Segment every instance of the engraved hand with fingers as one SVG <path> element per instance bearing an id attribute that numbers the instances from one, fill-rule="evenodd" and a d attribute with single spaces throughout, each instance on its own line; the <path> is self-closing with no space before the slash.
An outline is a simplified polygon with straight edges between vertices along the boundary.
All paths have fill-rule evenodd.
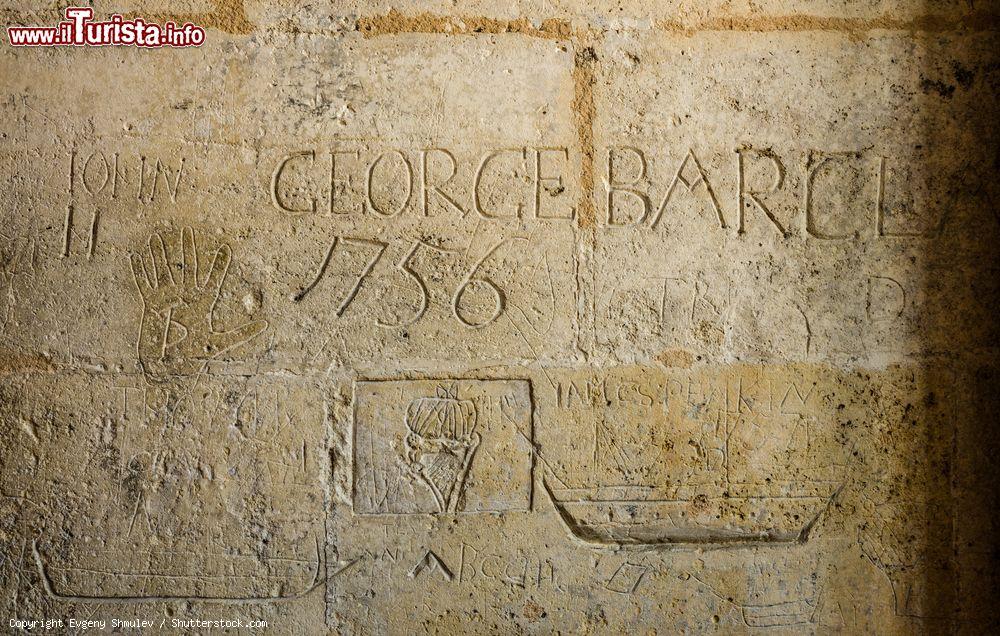
<path id="1" fill-rule="evenodd" d="M 131 266 L 134 279 L 143 303 L 143 310 L 137 345 L 139 360 L 146 374 L 158 379 L 173 375 L 187 375 L 198 372 L 212 359 L 260 334 L 268 326 L 264 320 L 252 321 L 229 331 L 219 331 L 214 328 L 213 314 L 232 259 L 231 248 L 224 244 L 207 256 L 210 260 L 207 275 L 201 276 L 196 236 L 193 228 L 185 227 L 180 232 L 180 261 L 177 260 L 176 235 L 169 236 L 171 248 L 159 233 L 151 235 L 148 242 L 148 255 L 138 252 L 131 254 Z"/>

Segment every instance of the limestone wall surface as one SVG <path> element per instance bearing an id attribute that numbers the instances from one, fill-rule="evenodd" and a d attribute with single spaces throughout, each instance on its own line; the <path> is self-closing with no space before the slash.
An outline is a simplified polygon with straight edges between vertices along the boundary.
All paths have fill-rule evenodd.
<path id="1" fill-rule="evenodd" d="M 193 619 L 264 621 L 250 632 L 300 634 L 889 634 L 988 633 L 996 628 L 994 588 L 1000 278 L 999 7 L 969 0 L 444 1 L 93 0 L 94 15 L 204 25 L 207 39 L 199 48 L 0 47 L 0 584 L 4 629 L 15 619 L 148 620 L 155 629 L 204 634 Z M 35 1 L 0 5 L 5 25 L 55 25 L 66 5 Z"/>

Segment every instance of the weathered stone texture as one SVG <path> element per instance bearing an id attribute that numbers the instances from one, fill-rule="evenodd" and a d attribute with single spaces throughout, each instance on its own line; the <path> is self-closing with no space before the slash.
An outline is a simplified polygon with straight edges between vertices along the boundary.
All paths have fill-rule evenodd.
<path id="1" fill-rule="evenodd" d="M 143 2 L 94 3 L 99 16 L 116 11 L 207 26 L 204 46 L 180 50 L 0 48 L 0 202 L 0 586 L 4 618 L 260 618 L 276 633 L 990 633 L 993 617 L 998 342 L 997 23 L 993 7 L 954 2 L 623 2 L 415 3 Z M 1 8 L 8 24 L 52 23 L 60 13 L 46 3 Z"/>

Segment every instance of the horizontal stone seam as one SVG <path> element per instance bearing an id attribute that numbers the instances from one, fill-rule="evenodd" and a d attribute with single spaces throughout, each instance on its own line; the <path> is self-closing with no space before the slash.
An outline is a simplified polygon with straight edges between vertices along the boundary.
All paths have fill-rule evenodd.
<path id="1" fill-rule="evenodd" d="M 825 31 L 852 34 L 883 30 L 888 31 L 931 32 L 996 31 L 1000 25 L 1000 14 L 982 11 L 958 17 L 935 14 L 928 14 L 904 19 L 885 14 L 871 18 L 829 17 L 804 14 L 741 16 L 719 16 L 693 21 L 679 19 L 654 20 L 650 29 L 675 33 L 693 34 L 701 32 L 768 32 Z M 406 15 L 391 9 L 387 14 L 379 16 L 365 16 L 357 19 L 356 28 L 366 38 L 390 35 L 419 34 L 460 35 L 495 34 L 517 34 L 546 39 L 574 39 L 592 37 L 615 31 L 641 31 L 645 29 L 626 26 L 612 28 L 574 27 L 566 20 L 551 18 L 535 20 L 524 17 L 508 20 L 478 16 L 451 16 L 426 13 Z"/>
<path id="2" fill-rule="evenodd" d="M 574 26 L 570 19 L 522 17 L 507 19 L 484 16 L 423 13 L 407 15 L 392 9 L 385 15 L 356 17 L 353 28 L 367 38 L 394 35 L 419 34 L 454 35 L 485 35 L 514 34 L 549 40 L 562 40 L 595 37 L 603 33 L 655 31 L 692 35 L 703 32 L 830 32 L 857 36 L 875 31 L 898 31 L 914 33 L 993 32 L 1000 30 L 1000 14 L 988 11 L 977 11 L 957 17 L 941 14 L 927 14 L 906 18 L 894 17 L 887 13 L 868 18 L 856 17 L 822 16 L 805 14 L 767 15 L 725 15 L 694 20 L 672 19 L 636 20 L 633 26 L 626 23 L 614 27 Z M 243 35 L 259 31 L 305 35 L 335 35 L 344 33 L 344 29 L 301 29 L 291 24 L 276 28 L 260 28 L 248 18 L 242 0 L 218 0 L 213 11 L 198 13 L 126 13 L 126 19 L 141 17 L 148 21 L 164 23 L 170 21 L 180 24 L 187 22 L 234 35 Z M 9 25 L 45 22 L 52 17 L 45 11 L 24 12 L 7 10 L 0 13 Z"/>

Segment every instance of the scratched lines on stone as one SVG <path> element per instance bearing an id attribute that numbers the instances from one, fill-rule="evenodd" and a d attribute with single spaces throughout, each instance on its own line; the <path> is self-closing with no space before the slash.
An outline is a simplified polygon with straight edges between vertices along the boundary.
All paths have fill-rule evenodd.
<path id="1" fill-rule="evenodd" d="M 498 582 L 524 589 L 540 589 L 557 586 L 556 558 L 522 549 L 506 552 L 492 545 L 477 543 L 470 539 L 461 541 L 457 546 L 428 545 L 423 543 L 411 546 L 404 542 L 391 545 L 382 545 L 377 541 L 353 554 L 331 578 L 338 576 L 350 568 L 366 568 L 370 577 L 380 569 L 392 577 L 403 577 L 422 582 L 428 579 L 456 586 L 481 584 L 485 582 Z"/>
<path id="2" fill-rule="evenodd" d="M 739 621 L 748 628 L 769 628 L 810 625 L 817 622 L 821 594 L 827 582 L 815 553 L 790 551 L 778 555 L 754 556 L 746 568 L 737 572 L 726 569 L 719 571 L 685 571 L 681 577 L 714 597 L 720 607 L 727 607 L 737 613 Z"/>
<path id="3" fill-rule="evenodd" d="M 664 345 L 679 347 L 677 355 L 692 356 L 692 348 L 709 353 L 725 347 L 736 347 L 763 356 L 779 352 L 809 359 L 830 351 L 835 325 L 830 325 L 823 314 L 832 310 L 826 306 L 815 307 L 816 292 L 795 283 L 767 282 L 752 286 L 734 284 L 736 274 L 703 270 L 656 273 L 654 268 L 648 274 L 623 281 L 613 276 L 601 281 L 599 293 L 599 343 L 619 348 L 656 335 Z M 851 288 L 856 296 L 864 301 L 846 309 L 840 306 L 838 316 L 855 324 L 869 326 L 878 337 L 891 337 L 886 329 L 904 327 L 918 319 L 913 298 L 915 283 L 906 275 L 866 269 L 840 278 L 839 285 Z M 804 274 L 819 284 L 827 279 L 821 275 Z M 863 344 L 866 335 L 855 328 L 857 340 Z"/>
<path id="4" fill-rule="evenodd" d="M 532 236 L 515 235 L 496 240 L 485 249 L 480 257 L 468 264 L 479 227 L 473 228 L 467 248 L 448 247 L 442 242 L 422 239 L 390 241 L 369 238 L 335 235 L 315 268 L 315 272 L 292 297 L 293 302 L 301 302 L 311 295 L 319 293 L 325 278 L 334 276 L 331 271 L 337 261 L 346 261 L 354 271 L 342 269 L 337 278 L 346 279 L 347 285 L 341 285 L 334 314 L 341 318 L 366 287 L 368 277 L 396 278 L 405 284 L 386 282 L 381 285 L 392 285 L 394 294 L 404 293 L 413 299 L 413 306 L 405 313 L 398 309 L 392 316 L 376 315 L 374 321 L 378 327 L 395 329 L 409 326 L 423 319 L 434 304 L 433 299 L 443 292 L 450 317 L 466 329 L 481 329 L 494 323 L 512 308 L 536 336 L 546 335 L 555 319 L 557 289 L 549 252 L 544 248 L 535 255 L 531 250 L 535 245 Z M 442 290 L 432 290 L 431 284 L 440 285 L 444 275 L 459 279 Z M 511 284 L 505 281 L 513 281 L 519 296 L 515 304 L 509 297 Z M 387 252 L 402 254 L 394 264 L 385 256 Z M 529 285 L 520 284 L 519 272 L 525 270 Z M 502 276 L 504 270 L 510 270 L 508 276 Z M 367 296 L 382 295 L 374 291 Z"/>
<path id="5" fill-rule="evenodd" d="M 266 468 L 276 483 L 296 484 L 288 475 L 307 474 L 307 465 L 320 459 L 308 455 L 306 440 L 291 447 L 281 446 L 278 441 L 288 442 L 286 435 L 295 438 L 310 431 L 300 429 L 302 415 L 291 400 L 294 392 L 288 387 L 272 386 L 253 380 L 228 378 L 223 380 L 205 379 L 191 386 L 169 385 L 137 386 L 130 384 L 115 385 L 122 421 L 134 426 L 154 427 L 159 433 L 152 448 L 142 447 L 141 453 L 157 458 L 162 455 L 173 428 L 193 426 L 211 438 L 234 437 L 239 442 L 234 449 L 244 451 L 229 456 L 230 468 L 213 477 L 224 481 L 238 477 L 245 470 Z M 254 464 L 260 457 L 259 452 L 267 449 L 275 451 L 273 460 L 265 451 L 263 462 Z"/>
<path id="6" fill-rule="evenodd" d="M 353 508 L 358 515 L 476 512 L 531 509 L 533 454 L 530 441 L 532 412 L 530 388 L 525 380 L 444 379 L 440 380 L 368 380 L 355 383 L 354 416 Z"/>
<path id="7" fill-rule="evenodd" d="M 32 542 L 32 553 L 38 577 L 46 594 L 50 599 L 66 603 L 123 605 L 153 603 L 174 603 L 207 602 L 220 605 L 248 605 L 281 603 L 294 601 L 306 597 L 322 587 L 327 582 L 322 576 L 325 566 L 317 537 L 312 580 L 302 589 L 288 593 L 276 593 L 257 595 L 216 595 L 200 593 L 184 594 L 157 593 L 111 594 L 96 593 L 90 594 L 59 590 L 51 574 L 52 570 L 57 569 L 48 565 L 36 542 Z M 129 577 L 129 573 L 115 572 L 103 572 L 89 568 L 74 568 L 91 575 L 100 574 L 110 574 L 116 577 Z M 191 577 L 160 575 L 175 580 L 189 578 L 202 582 L 213 577 L 200 574 Z M 214 577 L 229 580 L 236 578 L 231 573 Z M 143 574 L 132 574 L 137 577 L 148 576 Z M 61 568 L 64 572 L 71 568 Z M 233 555 L 224 555 L 231 559 Z"/>
<path id="8" fill-rule="evenodd" d="M 269 191 L 273 208 L 292 215 L 317 214 L 334 217 L 345 217 L 367 214 L 376 219 L 387 220 L 416 215 L 429 219 L 444 214 L 463 219 L 469 216 L 503 222 L 527 219 L 538 221 L 552 220 L 570 222 L 575 218 L 577 208 L 560 200 L 570 200 L 569 183 L 564 173 L 570 161 L 570 152 L 566 146 L 509 147 L 486 150 L 474 155 L 439 146 L 408 149 L 393 148 L 377 151 L 340 144 L 328 151 L 300 150 L 287 153 L 277 161 L 271 175 Z"/>
<path id="9" fill-rule="evenodd" d="M 835 152 L 812 149 L 802 151 L 799 161 L 751 146 L 736 148 L 731 157 L 690 147 L 662 183 L 653 173 L 654 160 L 661 159 L 655 151 L 625 145 L 604 148 L 607 166 L 604 227 L 648 227 L 654 231 L 672 221 L 673 203 L 683 190 L 704 200 L 717 228 L 747 232 L 750 214 L 758 215 L 781 236 L 790 236 L 796 224 L 806 238 L 823 241 L 860 240 L 867 234 L 888 240 L 939 236 L 948 218 L 937 210 L 920 211 L 917 215 L 935 217 L 917 223 L 905 190 L 897 185 L 914 180 L 913 168 L 895 158 L 866 151 Z M 444 189 L 456 177 L 456 152 L 442 147 L 373 151 L 353 179 L 336 177 L 336 157 L 362 157 L 362 150 L 336 148 L 330 151 L 329 190 L 324 196 L 333 204 L 337 191 L 346 196 L 349 183 L 364 182 L 361 206 L 329 213 L 333 216 L 349 216 L 369 208 L 377 218 L 390 219 L 411 208 L 429 218 L 431 201 L 464 218 L 469 213 L 495 221 L 529 219 L 574 221 L 575 207 L 567 205 L 553 214 L 545 214 L 541 202 L 547 198 L 560 199 L 571 185 L 560 171 L 546 172 L 544 160 L 569 164 L 568 149 L 561 146 L 527 147 L 487 151 L 477 164 L 468 201 L 459 204 L 456 192 Z M 88 259 L 95 253 L 105 207 L 118 200 L 133 200 L 144 206 L 164 197 L 175 205 L 185 177 L 186 155 L 173 159 L 127 150 L 104 151 L 73 147 L 69 162 L 69 200 L 62 229 L 62 257 L 70 256 L 77 242 Z M 520 171 L 530 176 L 531 186 L 502 209 L 488 209 L 482 201 L 496 192 L 516 191 L 517 180 L 493 183 L 483 189 L 484 170 L 493 169 L 496 162 L 517 160 Z M 280 195 L 286 171 L 298 162 L 318 163 L 316 150 L 285 154 L 274 170 L 270 189 L 273 207 L 288 213 L 316 211 L 316 192 L 309 192 L 307 208 L 295 207 Z M 868 223 L 841 228 L 833 226 L 847 218 L 840 205 L 827 203 L 829 190 L 857 191 L 851 206 L 867 210 Z M 801 223 L 788 217 L 796 211 L 777 211 L 767 197 L 791 193 L 802 202 L 798 209 Z M 375 191 L 387 196 L 402 188 L 406 193 L 403 204 L 394 210 L 380 209 Z M 405 167 L 405 179 L 391 184 L 391 173 L 377 169 L 395 160 Z M 436 159 L 448 159 L 447 179 L 437 182 L 429 174 Z M 916 175 L 938 190 L 948 186 L 947 174 Z M 788 165 L 804 165 L 791 186 Z M 721 173 L 726 163 L 736 165 L 735 174 Z M 652 191 L 658 183 L 665 194 L 658 199 Z M 735 195 L 725 193 L 735 175 Z M 300 192 L 309 187 L 288 184 L 290 191 Z M 754 180 L 766 181 L 773 180 L 768 186 L 751 185 Z"/>
<path id="10" fill-rule="evenodd" d="M 607 228 L 645 226 L 654 231 L 669 221 L 667 211 L 682 188 L 691 196 L 703 196 L 719 229 L 737 228 L 739 235 L 747 232 L 749 212 L 759 214 L 780 236 L 791 236 L 791 220 L 779 217 L 766 198 L 791 188 L 799 191 L 802 235 L 815 240 L 857 240 L 866 228 L 830 229 L 819 210 L 825 197 L 818 184 L 858 191 L 856 204 L 869 211 L 870 225 L 876 237 L 892 239 L 939 236 L 948 217 L 931 210 L 938 218 L 918 228 L 903 214 L 909 206 L 896 184 L 908 181 L 910 168 L 889 157 L 866 151 L 842 151 L 805 150 L 798 162 L 752 146 L 735 148 L 732 159 L 712 152 L 712 171 L 698 154 L 706 151 L 690 147 L 665 182 L 655 181 L 652 167 L 660 154 L 634 146 L 609 146 L 604 151 L 606 168 L 603 219 Z M 568 204 L 554 214 L 543 211 L 543 194 L 556 200 L 564 195 L 569 184 L 561 172 L 547 173 L 544 158 L 567 164 L 570 158 L 567 147 L 546 146 L 491 150 L 481 155 L 473 176 L 467 202 L 459 203 L 457 192 L 444 190 L 458 174 L 456 152 L 442 147 L 415 149 L 395 148 L 378 152 L 336 147 L 328 152 L 330 165 L 323 197 L 330 203 L 326 216 L 352 216 L 369 209 L 376 218 L 391 219 L 410 209 L 430 219 L 431 200 L 463 219 L 469 214 L 496 221 L 521 219 L 574 221 L 576 208 Z M 112 201 L 132 194 L 140 204 L 156 201 L 160 182 L 171 203 L 176 202 L 186 157 L 174 161 L 127 151 L 104 152 L 73 149 L 70 161 L 70 193 L 81 189 L 84 202 Z M 317 212 L 318 194 L 309 183 L 321 181 L 316 150 L 288 152 L 274 167 L 269 188 L 273 208 L 292 214 Z M 504 209 L 485 208 L 486 193 L 511 190 L 519 180 L 482 186 L 488 168 L 503 160 L 519 162 L 517 168 L 527 176 L 530 187 Z M 360 162 L 364 151 L 368 160 L 353 168 L 359 174 L 338 176 L 336 159 L 351 157 Z M 726 219 L 734 215 L 719 183 L 729 184 L 735 176 L 735 225 Z M 448 159 L 448 177 L 436 182 L 432 176 L 435 157 Z M 337 200 L 347 198 L 356 183 L 364 183 L 351 208 L 334 210 Z M 306 183 L 286 184 L 298 162 L 317 174 L 294 175 Z M 394 207 L 385 207 L 376 201 L 402 190 L 406 196 Z M 65 251 L 76 225 L 71 211 L 63 227 L 66 233 Z M 393 173 L 377 169 L 395 160 L 403 167 L 393 184 Z M 787 163 L 805 166 L 790 187 Z M 283 190 L 306 198 L 307 204 L 290 202 Z M 96 233 L 98 210 L 87 220 L 90 234 Z M 731 175 L 720 176 L 726 162 L 737 166 Z M 941 175 L 927 175 L 927 181 L 946 186 Z M 767 187 L 750 184 L 770 176 L 771 182 Z M 654 197 L 653 185 L 662 185 L 662 198 Z M 93 235 L 86 249 L 93 254 Z"/>
<path id="11" fill-rule="evenodd" d="M 121 464 L 118 482 L 118 498 L 134 498 L 126 536 L 133 535 L 138 520 L 151 533 L 158 534 L 158 525 L 175 525 L 183 511 L 167 506 L 166 515 L 151 516 L 150 509 L 161 496 L 155 486 L 165 475 L 174 481 L 193 471 L 191 487 L 205 478 L 223 490 L 230 481 L 237 490 L 249 492 L 263 484 L 267 487 L 280 486 L 306 492 L 316 484 L 309 484 L 310 468 L 318 459 L 319 448 L 309 451 L 310 444 L 305 437 L 299 442 L 298 422 L 293 418 L 287 390 L 261 388 L 246 381 L 209 390 L 194 388 L 188 391 L 121 386 L 122 409 L 135 433 L 123 435 L 120 452 Z M 215 448 L 222 442 L 221 434 L 234 439 L 227 443 L 228 452 L 222 464 L 206 456 L 206 449 Z M 192 427 L 205 431 L 197 448 L 179 442 Z M 142 432 L 155 432 L 152 446 L 140 440 Z M 129 394 L 134 392 L 131 409 L 140 413 L 129 418 Z M 124 488 L 128 479 L 135 483 L 129 489 Z M 152 509 L 162 509 L 163 502 Z M 189 529 L 197 531 L 197 523 Z M 266 392 L 261 405 L 262 390 Z"/>
<path id="12" fill-rule="evenodd" d="M 909 163 L 870 150 L 844 151 L 802 150 L 797 158 L 749 145 L 732 149 L 732 154 L 689 147 L 681 160 L 665 158 L 664 152 L 627 145 L 607 147 L 605 157 L 604 222 L 607 228 L 642 228 L 653 231 L 676 224 L 681 194 L 686 192 L 686 204 L 700 198 L 704 229 L 735 230 L 738 236 L 750 231 L 752 215 L 763 219 L 762 224 L 786 239 L 796 234 L 812 241 L 845 241 L 938 238 L 948 221 L 947 209 L 925 209 L 914 215 L 907 197 L 915 175 Z M 944 172 L 940 174 L 917 175 L 934 190 L 947 189 L 950 180 L 957 182 L 961 174 Z M 666 174 L 655 173 L 652 166 L 667 163 Z M 789 164 L 802 169 L 791 180 Z M 852 218 L 863 219 L 865 223 L 844 224 Z M 787 198 L 794 195 L 800 203 L 789 204 Z M 852 209 L 864 210 L 862 215 L 847 213 Z M 801 231 L 793 233 L 793 224 L 797 224 Z M 768 201 L 779 197 L 777 204 Z"/>
<path id="13" fill-rule="evenodd" d="M 660 377 L 655 374 L 635 380 L 613 374 L 596 373 L 591 376 L 562 379 L 555 386 L 556 405 L 562 413 L 594 414 L 604 412 L 610 414 L 620 411 L 623 417 L 632 414 L 628 409 L 638 409 L 641 413 L 655 412 L 664 417 L 674 416 L 720 424 L 725 418 L 800 416 L 807 404 L 812 405 L 816 399 L 816 388 L 798 380 L 775 381 L 765 378 L 722 375 L 717 378 L 673 374 Z M 598 459 L 601 437 L 595 438 L 594 459 Z M 604 431 L 608 435 L 622 430 L 616 426 Z M 662 433 L 668 433 L 671 427 L 664 425 Z"/>
<path id="14" fill-rule="evenodd" d="M 4 334 L 10 319 L 15 310 L 18 300 L 18 289 L 22 280 L 28 280 L 35 273 L 39 250 L 37 242 L 33 236 L 23 237 L 8 237 L 0 232 L 0 334 Z"/>
<path id="15" fill-rule="evenodd" d="M 137 152 L 122 151 L 83 150 L 75 146 L 70 152 L 68 174 L 69 178 L 68 197 L 62 228 L 62 245 L 60 255 L 64 259 L 73 256 L 75 242 L 83 242 L 83 252 L 88 260 L 93 258 L 97 250 L 102 222 L 102 211 L 115 202 L 132 202 L 144 207 L 159 202 L 165 193 L 170 204 L 176 204 L 184 169 L 186 157 L 182 156 L 176 160 L 152 156 Z M 79 218 L 85 208 L 90 213 L 84 218 Z"/>
<path id="16" fill-rule="evenodd" d="M 296 557 L 310 551 L 295 542 L 291 529 L 314 526 L 321 515 L 323 497 L 320 476 L 323 454 L 323 411 L 310 406 L 309 388 L 276 385 L 249 379 L 204 379 L 185 385 L 145 385 L 137 375 L 114 376 L 109 383 L 84 374 L 77 376 L 94 394 L 93 404 L 83 409 L 57 404 L 45 409 L 57 434 L 46 434 L 49 461 L 72 450 L 91 454 L 73 470 L 82 474 L 68 482 L 89 484 L 74 495 L 91 514 L 74 522 L 73 533 L 81 541 L 93 532 L 115 528 L 111 535 L 129 553 L 139 549 L 136 561 L 107 574 L 131 582 L 120 594 L 92 593 L 93 581 L 81 576 L 97 564 L 80 545 L 66 544 L 62 535 L 43 532 L 34 558 L 50 581 L 49 595 L 58 599 L 83 602 L 134 602 L 207 598 L 230 599 L 234 602 L 262 602 L 287 595 L 240 595 L 219 584 L 233 583 L 236 588 L 257 589 L 267 581 L 284 581 L 293 584 L 307 574 L 315 578 L 318 560 Z M 185 553 L 207 551 L 202 575 L 171 567 L 174 560 L 143 559 L 144 545 L 151 555 L 172 549 Z M 253 530 L 269 513 L 243 508 L 256 497 L 268 499 L 280 525 L 271 525 L 271 544 L 255 542 Z M 246 565 L 227 569 L 208 552 L 215 546 Z M 94 425 L 67 427 L 67 421 L 90 422 L 87 410 L 112 409 Z M 219 595 L 184 592 L 199 581 L 212 583 Z M 36 419 L 38 397 L 25 403 L 25 417 Z M 289 558 L 314 567 L 307 573 L 295 565 L 281 566 Z M 258 558 L 268 564 L 263 571 L 251 565 Z M 171 592 L 161 586 L 170 580 L 176 584 Z M 70 383 L 64 376 L 59 387 Z M 44 488 L 35 495 L 45 497 Z"/>
<path id="17" fill-rule="evenodd" d="M 585 542 L 604 545 L 629 544 L 655 545 L 778 542 L 802 542 L 843 487 L 845 457 L 850 447 L 836 437 L 836 428 L 817 409 L 830 398 L 821 398 L 816 386 L 794 378 L 770 378 L 747 367 L 742 373 L 723 372 L 717 379 L 699 372 L 663 374 L 653 369 L 628 373 L 560 376 L 554 392 L 555 409 L 546 418 L 559 423 L 559 430 L 543 430 L 540 444 L 549 459 L 560 463 L 569 483 L 555 488 L 543 478 L 544 487 L 570 533 Z M 760 510 L 759 522 L 731 516 L 734 503 Z"/>
<path id="18" fill-rule="evenodd" d="M 142 304 L 142 311 L 136 344 L 138 358 L 144 372 L 152 379 L 162 381 L 174 375 L 190 375 L 203 370 L 210 361 L 254 338 L 267 328 L 267 321 L 258 319 L 229 330 L 217 329 L 215 319 L 215 309 L 226 280 L 232 258 L 232 248 L 224 242 L 212 248 L 205 249 L 206 238 L 189 226 L 177 232 L 151 234 L 144 249 L 135 250 L 130 257 L 133 280 Z"/>
<path id="19" fill-rule="evenodd" d="M 759 214 L 780 236 L 791 236 L 790 218 L 780 218 L 766 198 L 793 188 L 800 191 L 802 235 L 815 240 L 857 240 L 866 228 L 833 229 L 820 217 L 841 215 L 837 210 L 820 212 L 826 194 L 817 194 L 820 182 L 828 188 L 842 186 L 858 191 L 856 204 L 868 210 L 874 235 L 883 238 L 937 237 L 947 220 L 944 214 L 916 229 L 905 224 L 913 222 L 903 214 L 909 205 L 894 185 L 908 180 L 909 166 L 896 166 L 892 158 L 866 151 L 836 152 L 811 149 L 803 152 L 803 171 L 790 187 L 786 162 L 776 152 L 747 146 L 734 150 L 735 161 L 713 153 L 714 172 L 706 167 L 695 148 L 689 148 L 662 187 L 665 193 L 658 199 L 653 196 L 654 177 L 651 166 L 658 153 L 633 146 L 609 146 L 605 151 L 607 169 L 604 202 L 606 227 L 645 227 L 656 230 L 668 219 L 667 210 L 682 188 L 691 196 L 703 196 L 719 229 L 731 229 L 733 212 L 724 202 L 719 183 L 729 184 L 731 175 L 719 176 L 724 162 L 736 164 L 734 204 L 738 234 L 747 232 L 749 212 Z M 346 216 L 369 210 L 378 218 L 391 219 L 412 208 L 428 219 L 431 200 L 463 218 L 471 212 L 488 220 L 546 219 L 573 221 L 576 207 L 568 206 L 557 214 L 546 214 L 542 208 L 543 194 L 555 199 L 563 195 L 568 185 L 562 174 L 547 174 L 542 159 L 552 153 L 564 164 L 569 161 L 568 148 L 556 146 L 495 150 L 484 153 L 474 174 L 468 203 L 458 203 L 457 194 L 443 189 L 455 178 L 458 163 L 454 152 L 441 146 L 415 150 L 395 149 L 370 154 L 369 163 L 361 165 L 357 179 L 337 177 L 337 157 L 362 157 L 362 150 L 337 148 L 329 151 L 328 190 L 322 194 L 329 202 L 328 216 Z M 156 199 L 160 182 L 171 203 L 176 202 L 186 158 L 173 161 L 130 152 L 73 151 L 70 160 L 70 198 L 97 203 L 134 195 L 137 202 L 148 204 Z M 316 172 L 316 150 L 288 152 L 274 169 L 269 190 L 274 208 L 294 215 L 317 211 L 317 193 L 307 184 L 286 185 L 286 171 L 303 161 Z M 521 162 L 520 169 L 531 176 L 531 187 L 504 209 L 485 208 L 484 171 L 507 154 Z M 88 256 L 93 254 L 100 210 L 96 208 L 86 221 L 85 240 Z M 365 183 L 353 208 L 333 211 L 334 203 L 350 194 L 350 184 Z M 448 178 L 436 183 L 430 174 L 434 161 L 428 157 L 448 158 Z M 394 159 L 405 167 L 405 177 L 393 184 L 391 173 L 376 170 Z M 64 257 L 76 230 L 71 200 L 65 223 Z M 396 208 L 379 207 L 378 196 L 390 196 L 401 188 L 406 194 Z M 289 203 L 283 189 L 307 197 L 308 205 Z M 490 184 L 489 193 L 510 190 L 516 182 Z M 767 187 L 751 185 L 752 176 L 764 181 L 769 174 L 772 181 Z M 932 174 L 925 178 L 941 185 L 943 177 Z M 72 196 L 76 188 L 86 197 Z M 322 181 L 315 175 L 307 181 Z"/>

